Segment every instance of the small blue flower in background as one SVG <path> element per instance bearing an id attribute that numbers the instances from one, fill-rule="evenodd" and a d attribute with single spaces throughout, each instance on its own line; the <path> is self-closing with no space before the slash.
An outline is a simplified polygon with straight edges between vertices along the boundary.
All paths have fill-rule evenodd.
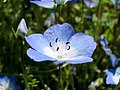
<path id="1" fill-rule="evenodd" d="M 52 8 L 57 5 L 55 4 L 54 0 L 30 0 L 30 2 L 42 7 L 47 8 Z"/>
<path id="2" fill-rule="evenodd" d="M 4 75 L 0 75 L 0 90 L 21 90 L 21 88 L 15 85 L 15 84 L 17 80 L 15 77 L 9 77 L 8 79 L 8 77 Z"/>
<path id="3" fill-rule="evenodd" d="M 27 34 L 28 30 L 25 20 L 22 18 L 17 28 L 16 35 L 17 36 L 22 33 L 22 36 L 25 36 Z"/>
<path id="4" fill-rule="evenodd" d="M 67 62 L 72 64 L 76 64 L 83 63 L 91 62 L 94 60 L 91 57 L 96 47 L 96 43 L 94 41 L 93 37 L 90 36 L 83 33 L 76 33 L 75 35 L 75 32 L 73 28 L 70 24 L 66 23 L 62 24 L 57 24 L 52 26 L 45 31 L 43 35 L 41 34 L 31 34 L 30 36 L 26 37 L 25 38 L 28 43 L 32 48 L 29 48 L 27 51 L 27 55 L 32 59 L 35 61 L 39 62 L 48 60 L 53 61 L 54 61 L 58 64 L 63 62 Z"/>
<path id="5" fill-rule="evenodd" d="M 47 8 L 54 8 L 54 6 L 57 6 L 59 4 L 64 4 L 68 2 L 69 1 L 76 2 L 78 0 L 30 0 L 30 2 L 42 7 Z"/>
<path id="6" fill-rule="evenodd" d="M 118 3 L 116 4 L 120 4 L 120 0 L 112 0 L 110 1 L 114 4 Z"/>
<path id="7" fill-rule="evenodd" d="M 110 54 L 110 56 L 109 60 L 110 64 L 114 67 L 118 64 L 118 59 L 114 54 Z"/>
<path id="8" fill-rule="evenodd" d="M 84 0 L 84 2 L 88 8 L 89 7 L 92 8 L 97 6 L 99 1 L 99 0 L 94 1 L 88 0 Z"/>
<path id="9" fill-rule="evenodd" d="M 112 53 L 112 51 L 108 45 L 108 43 L 106 39 L 105 39 L 103 35 L 101 35 L 100 38 L 100 43 L 102 46 L 102 48 L 109 57 L 109 61 L 112 66 L 114 67 L 118 64 L 118 60 L 116 56 Z"/>
<path id="10" fill-rule="evenodd" d="M 107 74 L 106 83 L 106 84 L 110 84 L 117 85 L 119 83 L 120 77 L 120 67 L 116 68 L 115 70 L 113 69 L 107 69 L 103 71 Z"/>
<path id="11" fill-rule="evenodd" d="M 108 45 L 108 43 L 106 39 L 105 39 L 103 35 L 101 35 L 100 38 L 100 43 L 102 46 L 103 51 L 104 50 L 107 55 L 110 55 L 112 52 Z"/>

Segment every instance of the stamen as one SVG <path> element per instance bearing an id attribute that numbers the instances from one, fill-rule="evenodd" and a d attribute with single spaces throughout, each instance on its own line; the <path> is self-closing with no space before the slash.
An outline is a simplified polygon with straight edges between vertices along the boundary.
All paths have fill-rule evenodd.
<path id="1" fill-rule="evenodd" d="M 70 42 L 66 42 L 66 44 L 70 44 Z"/>
<path id="2" fill-rule="evenodd" d="M 59 49 L 59 47 L 57 47 L 56 51 L 60 50 Z"/>
<path id="3" fill-rule="evenodd" d="M 57 44 L 58 39 L 57 37 L 55 41 Z"/>
<path id="4" fill-rule="evenodd" d="M 50 47 L 52 47 L 51 42 L 49 43 Z"/>
<path id="5" fill-rule="evenodd" d="M 69 45 L 67 50 L 70 50 L 70 46 Z"/>

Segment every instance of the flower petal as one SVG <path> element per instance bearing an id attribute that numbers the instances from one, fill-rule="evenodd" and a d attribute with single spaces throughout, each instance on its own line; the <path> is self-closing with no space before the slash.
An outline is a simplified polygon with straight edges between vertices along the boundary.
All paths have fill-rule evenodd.
<path id="1" fill-rule="evenodd" d="M 43 61 L 47 61 L 47 60 L 51 61 L 55 61 L 56 59 L 53 58 L 43 54 L 37 51 L 30 48 L 27 50 L 27 55 L 32 59 L 35 61 L 39 62 Z"/>
<path id="2" fill-rule="evenodd" d="M 115 75 L 118 76 L 120 76 L 120 67 L 117 67 L 115 71 Z"/>
<path id="3" fill-rule="evenodd" d="M 26 23 L 24 19 L 21 19 L 21 20 L 17 28 L 16 35 L 17 35 L 20 29 L 20 32 L 22 32 L 24 36 L 28 31 L 28 29 Z"/>
<path id="4" fill-rule="evenodd" d="M 116 66 L 117 63 L 118 65 L 118 60 L 116 56 L 114 54 L 110 54 L 110 59 L 109 60 L 111 65 L 114 67 Z"/>
<path id="5" fill-rule="evenodd" d="M 98 2 L 93 2 L 89 0 L 84 0 L 84 2 L 86 5 L 87 6 L 91 8 L 92 8 L 98 5 Z"/>
<path id="6" fill-rule="evenodd" d="M 115 70 L 111 69 L 107 69 L 103 71 L 109 76 L 113 76 L 115 74 Z"/>
<path id="7" fill-rule="evenodd" d="M 55 4 L 53 0 L 40 0 L 36 1 L 30 0 L 30 2 L 42 7 L 47 8 L 53 8 Z"/>
<path id="8" fill-rule="evenodd" d="M 71 37 L 72 36 L 73 36 L 75 32 L 74 31 L 73 27 L 69 24 L 67 23 L 65 23 L 61 25 L 59 24 L 54 25 L 46 30 L 44 34 L 44 35 L 47 39 L 48 41 L 53 43 L 53 45 L 55 41 L 58 37 L 58 40 L 60 40 L 60 42 L 67 42 Z"/>
<path id="9" fill-rule="evenodd" d="M 117 85 L 119 81 L 119 78 L 116 76 L 107 76 L 106 80 L 106 84 L 110 84 Z"/>
<path id="10" fill-rule="evenodd" d="M 71 60 L 65 60 L 65 62 L 72 64 L 79 64 L 83 63 L 92 62 L 94 60 L 92 58 L 83 56 L 78 56 L 80 57 L 77 57 Z"/>
<path id="11" fill-rule="evenodd" d="M 44 53 L 44 49 L 47 47 L 49 47 L 48 43 L 42 34 L 31 34 L 30 36 L 26 37 L 25 38 L 29 45 L 36 50 L 41 53 Z"/>
<path id="12" fill-rule="evenodd" d="M 94 60 L 92 58 L 83 56 L 78 56 L 80 57 L 75 57 L 74 59 L 68 60 L 56 60 L 58 61 L 54 63 L 57 65 L 61 63 L 64 62 L 66 62 L 72 64 L 79 64 L 83 63 L 92 62 Z"/>
<path id="13" fill-rule="evenodd" d="M 75 48 L 75 49 L 77 52 L 77 56 L 84 56 L 91 57 L 93 53 L 93 51 L 94 51 L 96 47 L 96 43 L 94 41 L 93 37 L 90 36 L 83 33 L 79 33 L 75 34 L 74 36 L 72 36 L 70 40 L 69 39 L 70 45 L 71 47 Z"/>

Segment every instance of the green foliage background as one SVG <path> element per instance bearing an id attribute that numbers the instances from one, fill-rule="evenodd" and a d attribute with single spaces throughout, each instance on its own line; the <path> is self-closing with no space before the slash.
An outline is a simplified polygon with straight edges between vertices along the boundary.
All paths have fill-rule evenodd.
<path id="1" fill-rule="evenodd" d="M 61 65 L 61 81 L 60 79 L 61 90 L 89 90 L 89 86 L 92 81 L 98 82 L 98 86 L 91 90 L 112 90 L 116 87 L 113 85 L 106 85 L 105 81 L 106 75 L 103 71 L 104 70 L 108 68 L 112 68 L 108 61 L 108 57 L 104 52 L 101 47 L 99 43 L 99 38 L 102 33 L 108 41 L 109 45 L 112 50 L 112 51 L 118 58 L 120 61 L 120 49 L 119 51 L 120 45 L 120 4 L 114 4 L 109 0 L 98 0 L 100 4 L 95 7 L 91 8 L 86 6 L 83 2 L 83 0 L 78 0 L 78 2 L 76 3 L 69 3 L 59 7 L 58 9 L 48 9 L 40 7 L 30 3 L 26 0 L 0 0 L 0 73 L 3 74 L 10 76 L 16 76 L 18 79 L 17 84 L 24 90 L 59 90 L 57 89 L 58 83 L 58 67 L 52 62 L 41 62 L 39 63 L 35 62 L 29 58 L 26 54 L 26 50 L 27 50 L 29 46 L 24 40 L 22 41 L 23 45 L 22 50 L 23 60 L 21 60 L 21 40 L 20 38 L 16 38 L 14 33 L 17 29 L 17 27 L 21 19 L 21 18 L 25 18 L 28 27 L 32 34 L 33 33 L 43 33 L 48 27 L 44 26 L 44 22 L 50 14 L 51 12 L 55 11 L 58 19 L 55 23 L 62 23 L 66 22 L 71 24 L 74 28 L 76 32 L 83 32 L 90 35 L 94 37 L 94 38 L 97 43 L 97 47 L 93 55 L 94 61 L 90 63 L 74 65 L 72 65 L 64 63 Z M 93 17 L 91 19 L 87 18 L 89 16 Z M 76 68 L 76 70 L 73 69 Z"/>

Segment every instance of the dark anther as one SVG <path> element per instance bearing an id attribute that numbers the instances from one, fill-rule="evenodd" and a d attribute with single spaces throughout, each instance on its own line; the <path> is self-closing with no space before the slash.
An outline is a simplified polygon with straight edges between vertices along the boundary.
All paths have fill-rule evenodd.
<path id="1" fill-rule="evenodd" d="M 58 39 L 57 37 L 55 41 L 57 44 Z"/>
<path id="2" fill-rule="evenodd" d="M 70 47 L 69 45 L 67 51 L 68 49 L 69 51 Z"/>
<path id="3" fill-rule="evenodd" d="M 59 47 L 57 47 L 56 51 L 60 50 L 59 49 Z"/>
<path id="4" fill-rule="evenodd" d="M 52 47 L 51 42 L 49 43 L 50 47 Z"/>
<path id="5" fill-rule="evenodd" d="M 66 42 L 66 44 L 70 44 L 70 42 Z"/>

